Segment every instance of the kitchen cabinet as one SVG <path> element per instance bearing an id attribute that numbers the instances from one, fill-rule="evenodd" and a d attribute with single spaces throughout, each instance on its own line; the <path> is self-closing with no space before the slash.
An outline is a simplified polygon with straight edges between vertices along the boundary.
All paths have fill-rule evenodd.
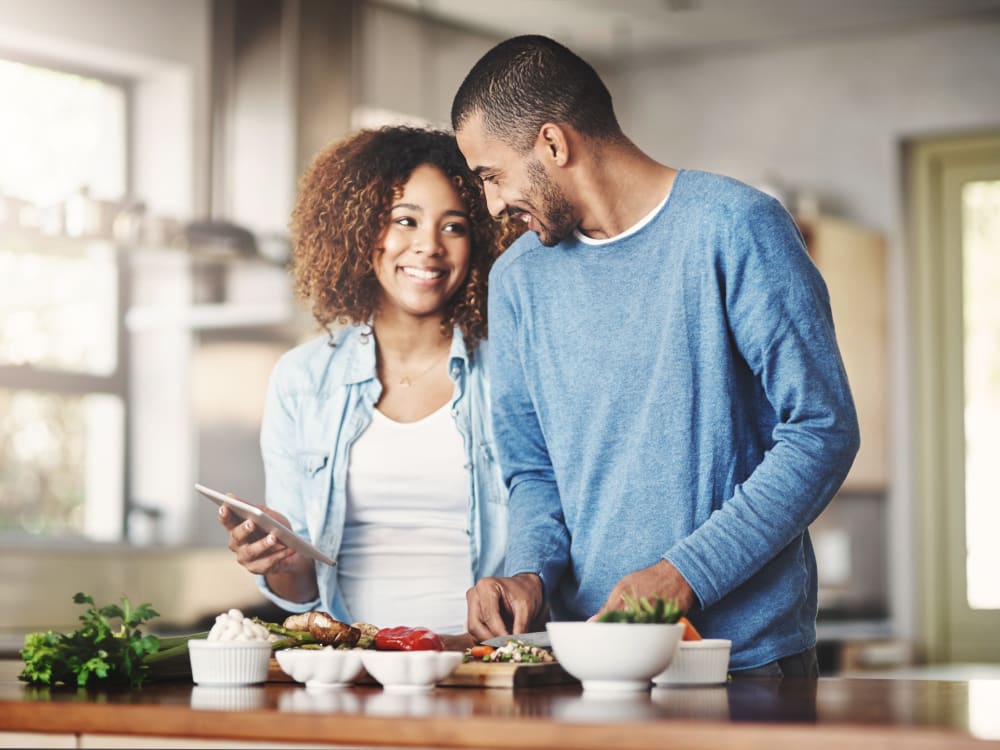
<path id="1" fill-rule="evenodd" d="M 809 252 L 828 285 L 838 341 L 856 405 L 861 433 L 861 446 L 851 470 L 841 491 L 860 492 L 884 492 L 888 486 L 887 398 L 887 285 L 885 240 L 882 234 L 838 218 L 822 216 L 798 221 Z"/>
<path id="2" fill-rule="evenodd" d="M 852 633 L 876 630 L 880 641 L 893 638 L 888 618 L 887 501 L 889 480 L 887 420 L 887 370 L 888 366 L 886 246 L 882 234 L 836 217 L 822 216 L 797 219 L 810 254 L 827 284 L 837 337 L 856 406 L 862 441 L 853 465 L 838 494 L 810 528 L 817 559 L 821 626 Z M 821 643 L 821 666 L 828 674 L 850 665 L 851 654 L 869 645 L 869 636 L 834 636 Z"/>

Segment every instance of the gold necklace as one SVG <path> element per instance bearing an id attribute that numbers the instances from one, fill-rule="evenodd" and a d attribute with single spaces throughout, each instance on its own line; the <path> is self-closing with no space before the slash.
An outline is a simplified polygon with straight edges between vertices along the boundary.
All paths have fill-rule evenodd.
<path id="1" fill-rule="evenodd" d="M 446 352 L 444 356 L 436 358 L 429 366 L 418 374 L 414 375 L 404 375 L 399 378 L 398 383 L 399 386 L 409 388 L 413 383 L 426 375 L 447 356 L 449 352 Z M 394 378 L 395 376 L 391 375 L 383 362 L 381 367 L 387 378 Z"/>

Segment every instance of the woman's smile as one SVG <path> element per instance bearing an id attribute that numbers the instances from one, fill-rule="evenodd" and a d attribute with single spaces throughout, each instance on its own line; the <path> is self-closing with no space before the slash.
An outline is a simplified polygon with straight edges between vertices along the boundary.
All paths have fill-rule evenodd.
<path id="1" fill-rule="evenodd" d="M 444 277 L 446 273 L 445 269 L 408 266 L 401 266 L 400 271 L 417 282 L 431 284 Z"/>

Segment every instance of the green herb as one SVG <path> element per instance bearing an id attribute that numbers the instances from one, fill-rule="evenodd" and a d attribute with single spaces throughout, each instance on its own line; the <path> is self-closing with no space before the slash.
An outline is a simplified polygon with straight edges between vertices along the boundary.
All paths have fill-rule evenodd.
<path id="1" fill-rule="evenodd" d="M 97 608 L 92 597 L 78 592 L 73 598 L 75 603 L 91 605 L 80 618 L 82 625 L 72 633 L 58 634 L 50 631 L 27 634 L 21 654 L 26 666 L 18 678 L 27 682 L 47 685 L 72 684 L 83 687 L 94 684 L 139 686 L 147 679 L 149 669 L 143 659 L 160 648 L 160 640 L 154 635 L 143 635 L 138 626 L 160 614 L 147 603 L 132 607 L 127 597 L 122 597 L 121 606 L 112 604 Z M 118 628 L 112 625 L 111 619 L 121 620 Z"/>
<path id="2" fill-rule="evenodd" d="M 667 599 L 657 596 L 650 598 L 623 594 L 622 599 L 625 606 L 619 610 L 609 610 L 598 618 L 598 622 L 606 622 L 656 624 L 668 624 L 677 622 L 681 615 L 677 600 L 673 598 Z"/>

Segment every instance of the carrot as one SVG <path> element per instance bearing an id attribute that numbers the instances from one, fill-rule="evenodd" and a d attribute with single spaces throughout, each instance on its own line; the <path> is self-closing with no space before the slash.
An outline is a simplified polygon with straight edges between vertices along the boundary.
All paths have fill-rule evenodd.
<path id="1" fill-rule="evenodd" d="M 682 640 L 686 641 L 701 640 L 701 636 L 692 624 L 687 618 L 683 616 L 679 618 L 678 622 L 683 624 L 685 628 L 683 635 Z"/>
<path id="2" fill-rule="evenodd" d="M 486 659 L 495 651 L 494 647 L 487 645 L 477 645 L 469 648 L 469 656 L 474 659 Z"/>

